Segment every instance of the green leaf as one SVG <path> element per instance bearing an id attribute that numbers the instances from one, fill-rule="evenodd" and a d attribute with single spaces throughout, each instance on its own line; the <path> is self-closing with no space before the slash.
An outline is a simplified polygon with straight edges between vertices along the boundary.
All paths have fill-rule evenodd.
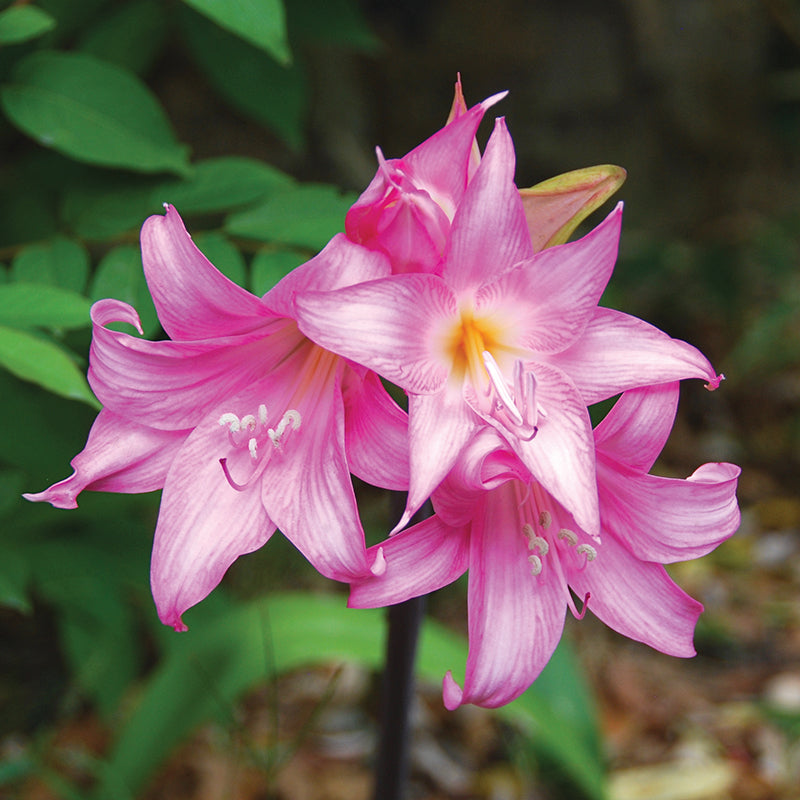
<path id="1" fill-rule="evenodd" d="M 246 287 L 247 281 L 247 270 L 243 256 L 224 234 L 216 232 L 199 233 L 193 237 L 195 244 L 214 266 L 231 280 L 241 286 Z"/>
<path id="2" fill-rule="evenodd" d="M 100 17 L 81 37 L 79 47 L 81 51 L 139 74 L 144 73 L 153 63 L 161 51 L 166 40 L 168 29 L 164 3 L 157 0 L 139 0 L 114 9 L 110 15 Z"/>
<path id="3" fill-rule="evenodd" d="M 13 6 L 0 12 L 0 45 L 17 44 L 36 38 L 55 27 L 56 21 L 44 11 L 32 5 Z"/>
<path id="4" fill-rule="evenodd" d="M 291 249 L 272 249 L 259 251 L 254 257 L 251 266 L 252 293 L 261 296 L 267 292 L 293 269 L 307 260 L 307 255 L 300 251 Z"/>
<path id="5" fill-rule="evenodd" d="M 341 194 L 334 186 L 306 184 L 293 187 L 272 195 L 263 203 L 253 208 L 232 214 L 227 219 L 224 227 L 230 234 L 270 242 L 276 242 L 308 248 L 314 251 L 320 250 L 335 234 L 344 230 L 345 215 L 356 198 L 354 194 Z"/>
<path id="6" fill-rule="evenodd" d="M 50 391 L 70 399 L 80 400 L 98 409 L 100 405 L 89 388 L 85 378 L 67 353 L 52 342 L 32 335 L 26 332 L 0 326 L 0 364 L 18 377 L 37 384 Z"/>
<path id="7" fill-rule="evenodd" d="M 195 61 L 215 90 L 237 110 L 268 127 L 293 149 L 298 150 L 304 145 L 305 137 L 304 127 L 308 103 L 308 89 L 305 74 L 297 60 L 288 68 L 281 67 L 262 51 L 225 32 L 197 14 L 187 12 L 180 17 L 181 31 Z"/>
<path id="8" fill-rule="evenodd" d="M 291 54 L 287 38 L 284 10 L 282 0 L 183 0 L 186 4 L 207 17 L 220 26 L 242 38 L 268 53 L 281 64 L 291 63 Z"/>
<path id="9" fill-rule="evenodd" d="M 145 336 L 152 336 L 160 327 L 156 311 L 144 276 L 139 248 L 132 245 L 121 245 L 110 250 L 100 262 L 91 285 L 90 296 L 93 300 L 112 298 L 126 302 L 138 312 Z M 120 330 L 130 331 L 130 327 L 120 322 Z"/>
<path id="10" fill-rule="evenodd" d="M 85 297 L 74 292 L 51 285 L 16 282 L 0 285 L 0 324 L 16 327 L 25 327 L 36 326 L 67 329 L 84 327 L 90 324 L 89 312 L 91 304 Z"/>
<path id="11" fill-rule="evenodd" d="M 258 160 L 234 156 L 210 159 L 196 163 L 191 176 L 185 179 L 156 180 L 132 177 L 121 188 L 118 181 L 78 186 L 67 194 L 62 209 L 62 217 L 77 235 L 90 239 L 107 239 L 140 227 L 145 219 L 152 214 L 163 213 L 163 204 L 167 202 L 175 206 L 182 215 L 214 213 L 231 210 L 260 200 L 277 189 L 292 184 L 289 176 Z"/>
<path id="12" fill-rule="evenodd" d="M 384 615 L 381 610 L 347 610 L 342 596 L 284 593 L 244 606 L 226 608 L 214 618 L 203 605 L 191 611 L 193 627 L 188 634 L 172 637 L 168 654 L 144 690 L 139 705 L 123 729 L 111 753 L 104 781 L 98 788 L 95 798 L 117 796 L 122 791 L 135 796 L 166 754 L 197 725 L 223 711 L 228 712 L 240 693 L 257 682 L 298 667 L 335 660 L 352 660 L 379 669 L 383 657 Z M 592 798 L 603 798 L 603 766 L 584 744 L 584 735 L 564 708 L 563 697 L 546 684 L 540 692 L 536 683 L 519 699 L 499 712 L 525 726 L 556 759 L 566 774 Z M 439 685 L 446 670 L 466 662 L 467 642 L 429 619 L 424 624 L 418 664 L 420 676 Z M 562 670 L 569 661 L 569 654 L 556 657 L 555 670 Z M 556 689 L 574 691 L 575 685 L 570 679 Z M 573 702 L 585 700 L 579 691 Z"/>
<path id="13" fill-rule="evenodd" d="M 154 95 L 136 76 L 123 69 L 83 53 L 35 52 L 18 63 L 10 82 L 0 90 L 0 102 L 7 115 L 16 126 L 42 144 L 80 161 L 106 166 L 127 168 L 145 172 L 170 171 L 182 174 L 188 171 L 187 148 L 176 140 L 166 116 Z"/>
<path id="14" fill-rule="evenodd" d="M 22 249 L 13 260 L 11 268 L 11 277 L 14 281 L 31 283 L 48 284 L 78 293 L 82 292 L 86 284 L 89 270 L 89 255 L 83 246 L 73 240 L 62 237 L 56 237 L 46 244 L 31 245 Z"/>

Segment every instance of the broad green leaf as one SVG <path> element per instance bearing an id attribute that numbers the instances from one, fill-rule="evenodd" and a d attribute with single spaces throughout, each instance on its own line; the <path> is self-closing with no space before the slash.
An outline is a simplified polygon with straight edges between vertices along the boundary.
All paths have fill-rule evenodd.
<path id="1" fill-rule="evenodd" d="M 293 269 L 307 260 L 307 255 L 300 251 L 291 249 L 272 249 L 259 251 L 254 257 L 251 266 L 251 280 L 254 294 L 261 296 L 267 292 Z"/>
<path id="2" fill-rule="evenodd" d="M 100 405 L 91 391 L 83 375 L 66 352 L 52 342 L 19 330 L 0 326 L 0 365 L 22 379 L 35 383 L 52 392 L 67 398 L 82 401 L 98 409 Z"/>
<path id="3" fill-rule="evenodd" d="M 62 209 L 62 217 L 77 235 L 90 239 L 106 239 L 133 230 L 138 230 L 149 215 L 163 213 L 164 202 L 174 205 L 182 215 L 228 211 L 262 199 L 277 189 L 292 184 L 290 177 L 262 162 L 245 157 L 223 157 L 197 162 L 191 176 L 185 179 L 156 180 L 133 177 L 120 187 L 118 179 L 113 183 L 101 183 L 94 186 L 81 185 L 67 193 Z"/>
<path id="4" fill-rule="evenodd" d="M 144 690 L 140 703 L 122 731 L 110 755 L 105 781 L 94 796 L 99 799 L 124 791 L 135 796 L 167 753 L 197 725 L 229 709 L 241 692 L 258 682 L 300 666 L 343 659 L 356 661 L 372 668 L 380 668 L 383 656 L 384 616 L 381 610 L 350 610 L 341 596 L 284 593 L 244 606 L 229 608 L 211 620 L 203 607 L 192 610 L 191 632 L 172 639 L 168 654 Z M 563 698 L 556 692 L 576 690 L 572 681 L 548 685 L 540 692 L 535 684 L 521 698 L 499 712 L 525 727 L 590 798 L 603 798 L 603 767 L 584 743 L 584 732 L 576 728 L 569 712 L 563 715 Z M 466 662 L 467 643 L 430 619 L 425 621 L 418 663 L 420 676 L 439 685 L 446 670 Z M 556 669 L 563 669 L 566 663 L 554 656 Z M 579 703 L 584 699 L 579 690 L 573 702 Z"/>
<path id="5" fill-rule="evenodd" d="M 201 16 L 187 12 L 180 16 L 181 31 L 195 61 L 215 90 L 237 110 L 268 127 L 293 149 L 298 150 L 303 146 L 305 138 L 304 126 L 308 103 L 307 81 L 303 70 L 297 59 L 289 68 L 282 67 L 260 50 L 225 32 Z"/>
<path id="6" fill-rule="evenodd" d="M 55 27 L 56 21 L 49 14 L 35 6 L 29 5 L 22 6 L 18 5 L 0 11 L 0 45 L 14 44 L 24 42 L 36 38 Z"/>
<path id="7" fill-rule="evenodd" d="M 9 82 L 0 91 L 0 101 L 7 115 L 14 124 L 45 147 L 50 147 L 80 161 L 111 167 L 121 167 L 146 172 L 169 171 L 181 174 L 188 172 L 187 148 L 176 140 L 168 120 L 154 95 L 135 75 L 119 67 L 85 54 L 43 51 L 34 53 L 19 62 Z"/>
<path id="8" fill-rule="evenodd" d="M 44 390 L 34 384 L 18 378 L 6 370 L 0 369 L 0 413 L 8 423 L 0 427 L 0 460 L 25 472 L 29 476 L 23 491 L 38 491 L 68 475 L 70 461 L 83 446 L 97 410 L 81 402 L 68 402 L 62 397 Z M 57 516 L 56 510 L 40 504 L 34 505 L 24 502 L 25 519 L 36 512 L 52 511 Z M 10 532 L 7 527 L 4 536 Z"/>
<path id="9" fill-rule="evenodd" d="M 225 229 L 231 234 L 268 242 L 276 242 L 308 248 L 314 251 L 320 250 L 335 234 L 344 230 L 345 215 L 356 199 L 354 194 L 341 194 L 334 186 L 306 184 L 296 186 L 273 195 L 256 207 L 231 214 L 225 222 Z"/>
<path id="10" fill-rule="evenodd" d="M 155 308 L 145 280 L 139 248 L 132 245 L 121 245 L 109 251 L 100 262 L 91 285 L 90 296 L 93 300 L 112 298 L 126 302 L 138 312 L 145 336 L 152 336 L 160 327 Z M 120 322 L 120 330 L 130 332 L 130 327 Z"/>
<path id="11" fill-rule="evenodd" d="M 198 233 L 193 239 L 196 245 L 216 268 L 234 282 L 246 288 L 247 280 L 247 271 L 244 259 L 240 252 L 225 235 L 217 232 Z"/>
<path id="12" fill-rule="evenodd" d="M 161 203 L 167 202 L 173 205 L 182 213 L 208 213 L 226 211 L 255 202 L 293 183 L 290 176 L 265 163 L 251 158 L 230 156 L 205 160 L 195 164 L 192 176 L 182 181 L 174 180 L 162 183 L 153 193 L 153 199 Z"/>
<path id="13" fill-rule="evenodd" d="M 84 247 L 75 241 L 59 236 L 44 244 L 31 245 L 21 249 L 13 261 L 11 268 L 11 277 L 14 281 L 31 283 L 48 284 L 78 293 L 82 292 L 86 284 L 89 270 L 89 256 Z"/>
<path id="14" fill-rule="evenodd" d="M 167 37 L 168 27 L 165 4 L 159 0 L 140 0 L 113 9 L 111 13 L 101 17 L 84 32 L 78 45 L 81 51 L 139 74 L 144 73 L 153 63 L 162 49 Z"/>
<path id="15" fill-rule="evenodd" d="M 84 327 L 90 324 L 89 312 L 91 304 L 86 298 L 72 291 L 48 284 L 40 284 L 16 282 L 0 285 L 0 324 L 16 327 L 28 327 L 35 326 L 67 329 Z"/>
<path id="16" fill-rule="evenodd" d="M 183 0 L 186 4 L 207 17 L 217 24 L 270 54 L 275 60 L 283 64 L 290 64 L 291 56 L 286 31 L 286 24 L 282 0 Z"/>

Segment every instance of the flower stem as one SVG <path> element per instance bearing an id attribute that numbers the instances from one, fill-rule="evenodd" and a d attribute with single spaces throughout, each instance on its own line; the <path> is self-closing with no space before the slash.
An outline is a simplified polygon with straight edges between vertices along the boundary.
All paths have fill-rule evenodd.
<path id="1" fill-rule="evenodd" d="M 388 629 L 385 669 L 383 677 L 381 727 L 375 771 L 375 786 L 373 796 L 375 800 L 403 800 L 407 784 L 410 716 L 414 687 L 414 665 L 418 635 L 426 604 L 426 596 L 420 596 L 392 606 L 387 609 Z"/>
<path id="2" fill-rule="evenodd" d="M 425 595 L 387 607 L 388 632 L 381 702 L 381 722 L 375 770 L 374 800 L 402 800 L 405 795 L 408 781 L 408 760 L 410 737 L 410 713 L 413 701 L 414 683 L 414 666 L 418 637 L 426 605 Z M 428 516 L 433 512 L 429 502 L 412 518 L 412 523 Z M 402 512 L 405 496 L 398 493 L 391 498 L 399 508 L 398 517 Z"/>

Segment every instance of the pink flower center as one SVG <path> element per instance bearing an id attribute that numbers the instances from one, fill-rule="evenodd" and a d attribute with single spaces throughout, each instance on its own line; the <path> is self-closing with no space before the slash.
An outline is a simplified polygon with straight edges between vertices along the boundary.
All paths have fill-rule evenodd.
<path id="1" fill-rule="evenodd" d="M 547 416 L 536 400 L 536 381 L 534 373 L 517 357 L 518 351 L 507 343 L 509 334 L 495 318 L 476 316 L 471 310 L 462 309 L 455 324 L 449 323 L 442 340 L 443 351 L 452 364 L 451 379 L 461 385 L 471 384 L 472 402 L 478 413 L 494 422 L 512 437 L 528 442 L 537 434 L 539 418 Z M 498 358 L 508 367 L 513 362 L 512 381 L 507 380 L 499 363 Z"/>
<path id="2" fill-rule="evenodd" d="M 260 404 L 256 415 L 248 414 L 240 418 L 232 412 L 223 413 L 218 421 L 220 425 L 228 428 L 228 437 L 232 446 L 237 449 L 247 448 L 250 458 L 257 465 L 252 473 L 242 484 L 234 480 L 227 465 L 227 458 L 221 458 L 220 463 L 228 483 L 238 491 L 242 491 L 252 484 L 262 473 L 274 452 L 282 452 L 286 438 L 301 427 L 301 414 L 292 408 L 285 412 L 275 428 L 268 427 L 268 412 L 265 404 Z"/>

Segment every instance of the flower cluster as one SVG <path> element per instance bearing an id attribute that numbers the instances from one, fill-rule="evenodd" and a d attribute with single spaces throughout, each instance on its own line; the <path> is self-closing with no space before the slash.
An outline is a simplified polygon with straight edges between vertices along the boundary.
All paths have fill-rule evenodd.
<path id="1" fill-rule="evenodd" d="M 702 606 L 674 585 L 662 565 L 704 555 L 736 530 L 739 518 L 735 494 L 738 467 L 706 463 L 685 481 L 649 475 L 673 424 L 680 379 L 700 378 L 713 390 L 721 380 L 701 352 L 636 318 L 598 305 L 616 261 L 622 218 L 621 203 L 587 236 L 568 242 L 577 225 L 621 185 L 625 172 L 613 166 L 579 170 L 519 191 L 514 182 L 515 152 L 504 121 L 499 118 L 482 155 L 474 137 L 485 114 L 503 94 L 467 109 L 459 85 L 447 125 L 401 159 L 386 159 L 379 150 L 376 176 L 347 214 L 344 232 L 260 299 L 229 281 L 196 249 L 174 207 L 145 221 L 141 237 L 144 270 L 167 340 L 152 342 L 108 328 L 110 322 L 140 323 L 132 307 L 111 299 L 94 304 L 89 380 L 103 407 L 69 478 L 30 498 L 69 509 L 82 489 L 136 493 L 164 488 L 152 556 L 152 589 L 160 619 L 182 631 L 182 614 L 212 591 L 237 556 L 260 548 L 278 527 L 321 574 L 351 584 L 350 606 L 369 607 L 396 603 L 443 586 L 469 571 L 469 654 L 463 687 L 445 676 L 444 703 L 495 706 L 512 701 L 539 675 L 560 638 L 567 607 L 580 617 L 588 609 L 617 631 L 672 655 L 691 655 L 694 626 Z M 366 548 L 350 474 L 379 487 L 408 490 L 406 511 L 385 543 Z M 593 431 L 588 406 L 621 395 L 603 421 Z M 408 395 L 408 415 L 393 402 L 380 378 L 399 386 Z M 408 529 L 406 524 L 430 496 L 436 513 Z"/>

